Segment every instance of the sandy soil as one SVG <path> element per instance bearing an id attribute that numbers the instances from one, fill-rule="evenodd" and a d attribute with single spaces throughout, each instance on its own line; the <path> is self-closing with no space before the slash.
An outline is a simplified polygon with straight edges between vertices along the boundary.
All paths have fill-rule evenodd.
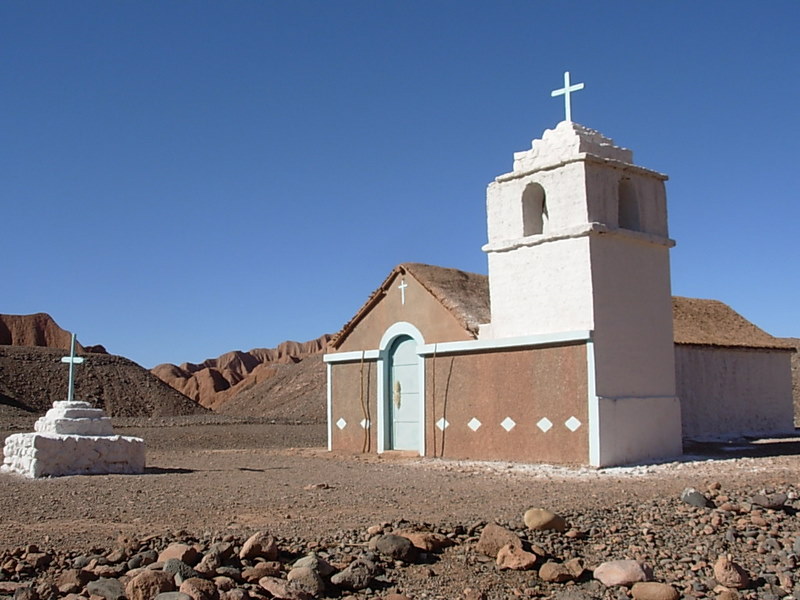
<path id="1" fill-rule="evenodd" d="M 0 474 L 0 549 L 36 544 L 47 549 L 85 551 L 92 547 L 108 547 L 120 533 L 138 537 L 179 535 L 182 530 L 198 537 L 219 531 L 243 535 L 264 528 L 281 537 L 321 541 L 340 539 L 350 531 L 363 532 L 368 526 L 402 519 L 449 528 L 493 521 L 518 526 L 525 510 L 533 506 L 549 507 L 586 531 L 616 523 L 624 525 L 644 517 L 653 521 L 653 512 L 678 513 L 682 510 L 677 497 L 689 485 L 703 490 L 716 481 L 731 498 L 745 498 L 761 490 L 786 490 L 797 482 L 800 465 L 796 441 L 760 446 L 753 452 L 762 456 L 749 458 L 718 448 L 694 460 L 655 466 L 598 471 L 422 459 L 403 455 L 355 457 L 325 451 L 325 426 L 258 423 L 197 424 L 185 419 L 177 427 L 118 427 L 119 433 L 143 437 L 148 445 L 148 469 L 143 476 L 76 476 L 42 481 Z M 664 532 L 665 543 L 688 544 L 692 533 L 670 542 L 672 533 Z M 585 549 L 600 548 L 589 560 L 601 560 L 603 548 L 594 540 Z M 638 507 L 645 507 L 651 514 L 632 517 Z M 508 580 L 522 586 L 517 573 Z M 456 581 L 452 585 L 463 588 L 469 581 Z M 473 578 L 477 576 L 464 572 L 459 577 Z"/>

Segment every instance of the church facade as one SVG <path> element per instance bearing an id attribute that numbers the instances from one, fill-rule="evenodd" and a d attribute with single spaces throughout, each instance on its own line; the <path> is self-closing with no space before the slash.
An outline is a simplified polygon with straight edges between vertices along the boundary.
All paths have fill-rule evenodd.
<path id="1" fill-rule="evenodd" d="M 635 165 L 631 153 L 595 131 L 566 120 L 514 157 L 513 170 L 492 182 L 487 189 L 488 276 L 420 264 L 398 265 L 336 337 L 325 357 L 328 371 L 328 449 L 358 452 L 412 451 L 423 456 L 609 466 L 680 456 L 683 438 L 788 431 L 793 424 L 789 349 L 718 302 L 671 298 L 667 208 L 663 174 Z M 727 404 L 737 412 L 721 422 L 714 416 Z M 768 374 L 741 388 L 742 381 L 766 369 Z"/>

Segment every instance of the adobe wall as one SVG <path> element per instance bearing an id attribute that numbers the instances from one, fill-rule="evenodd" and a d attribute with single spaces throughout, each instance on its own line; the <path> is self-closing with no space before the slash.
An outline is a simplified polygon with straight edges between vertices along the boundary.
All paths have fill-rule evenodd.
<path id="1" fill-rule="evenodd" d="M 355 362 L 330 364 L 332 395 L 332 409 L 330 421 L 331 441 L 331 450 L 359 453 L 364 452 L 376 452 L 377 446 L 376 428 L 377 424 L 377 363 L 373 361 Z M 361 423 L 365 419 L 371 423 L 366 435 Z"/>
<path id="2" fill-rule="evenodd" d="M 791 375 L 791 352 L 763 349 L 742 349 L 675 344 L 677 392 L 680 399 L 683 418 L 683 437 L 695 439 L 730 437 L 746 434 L 785 433 L 793 430 L 792 380 Z"/>
<path id="3" fill-rule="evenodd" d="M 587 464 L 588 460 L 589 434 L 587 390 L 587 351 L 584 343 L 558 347 L 426 357 L 426 455 L 458 459 L 503 460 L 524 462 L 575 463 Z M 509 416 L 516 425 L 507 432 L 500 424 Z M 537 425 L 544 417 L 552 423 L 548 430 L 543 432 Z M 436 424 L 443 416 L 449 424 L 442 432 Z M 474 432 L 468 425 L 473 418 L 481 423 Z M 564 424 L 572 419 L 573 426 L 579 422 L 574 432 Z"/>
<path id="4" fill-rule="evenodd" d="M 389 285 L 385 295 L 365 316 L 348 336 L 337 350 L 339 352 L 378 349 L 382 337 L 389 327 L 399 321 L 409 322 L 426 335 L 425 343 L 466 340 L 473 338 L 465 330 L 453 315 L 436 300 L 431 295 L 413 276 L 406 274 L 405 303 L 399 288 L 401 277 L 397 275 Z"/>

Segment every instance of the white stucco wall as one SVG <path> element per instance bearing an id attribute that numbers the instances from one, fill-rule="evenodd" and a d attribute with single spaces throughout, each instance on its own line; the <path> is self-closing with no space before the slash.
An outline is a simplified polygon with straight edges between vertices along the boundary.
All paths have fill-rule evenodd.
<path id="1" fill-rule="evenodd" d="M 793 409 L 790 352 L 764 349 L 740 349 L 702 346 L 676 345 L 675 350 L 677 389 L 681 402 L 683 418 L 683 437 L 694 439 L 729 438 L 747 434 L 784 433 L 793 431 Z"/>
<path id="2" fill-rule="evenodd" d="M 679 400 L 675 397 L 659 398 L 602 398 L 597 398 L 597 427 L 598 427 L 596 456 L 591 457 L 593 465 L 599 467 L 632 464 L 677 457 L 682 454 L 681 429 L 681 413 Z"/>
<path id="3" fill-rule="evenodd" d="M 596 389 L 598 395 L 606 397 L 675 397 L 673 325 L 668 246 L 640 243 L 625 237 L 607 234 L 591 237 L 591 256 L 594 304 L 594 334 L 597 378 Z"/>
<path id="4" fill-rule="evenodd" d="M 488 254 L 488 260 L 492 314 L 492 336 L 499 338 L 593 329 L 591 277 L 589 253 L 589 236 L 560 240 L 532 247 L 523 247 L 506 252 Z"/>

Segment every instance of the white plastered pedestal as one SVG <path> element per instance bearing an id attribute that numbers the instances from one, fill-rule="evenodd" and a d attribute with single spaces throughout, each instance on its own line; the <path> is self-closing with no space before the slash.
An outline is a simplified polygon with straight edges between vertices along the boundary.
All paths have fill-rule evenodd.
<path id="1" fill-rule="evenodd" d="M 84 474 L 136 474 L 145 472 L 145 445 L 143 439 L 115 435 L 110 418 L 106 417 L 101 409 L 93 408 L 88 402 L 72 401 L 57 401 L 49 411 L 34 424 L 35 432 L 10 435 L 6 440 L 4 450 L 4 461 L 0 471 L 19 474 L 31 478 Z"/>

